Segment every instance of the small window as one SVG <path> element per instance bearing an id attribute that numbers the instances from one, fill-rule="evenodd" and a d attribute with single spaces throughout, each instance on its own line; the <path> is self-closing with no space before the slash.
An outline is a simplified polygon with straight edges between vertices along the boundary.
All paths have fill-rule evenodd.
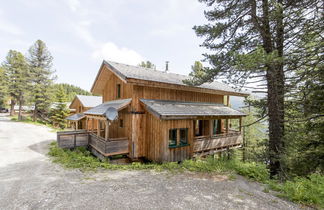
<path id="1" fill-rule="evenodd" d="M 170 129 L 169 132 L 169 146 L 176 146 L 177 144 L 177 129 Z"/>
<path id="2" fill-rule="evenodd" d="M 124 125 L 123 120 L 124 119 L 120 119 L 119 122 L 119 127 L 122 128 L 123 128 Z"/>
<path id="3" fill-rule="evenodd" d="M 121 85 L 119 84 L 117 84 L 117 98 L 121 98 Z"/>
<path id="4" fill-rule="evenodd" d="M 180 131 L 180 143 L 181 145 L 185 145 L 188 144 L 188 128 L 181 128 Z"/>

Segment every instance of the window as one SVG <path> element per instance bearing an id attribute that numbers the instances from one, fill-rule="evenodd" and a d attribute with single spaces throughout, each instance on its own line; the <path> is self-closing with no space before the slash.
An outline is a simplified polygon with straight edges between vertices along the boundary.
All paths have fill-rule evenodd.
<path id="1" fill-rule="evenodd" d="M 119 84 L 117 84 L 117 98 L 121 98 L 121 85 Z"/>
<path id="2" fill-rule="evenodd" d="M 169 146 L 176 146 L 177 144 L 177 129 L 170 129 L 169 132 Z"/>
<path id="3" fill-rule="evenodd" d="M 173 148 L 177 147 L 188 146 L 188 128 L 182 128 L 178 129 L 170 129 L 169 132 L 169 147 Z"/>
<path id="4" fill-rule="evenodd" d="M 213 120 L 213 135 L 220 134 L 221 132 L 221 120 L 219 119 L 217 120 Z"/>
<path id="5" fill-rule="evenodd" d="M 188 128 L 183 128 L 179 129 L 180 131 L 180 145 L 183 145 L 188 144 Z"/>
<path id="6" fill-rule="evenodd" d="M 123 128 L 124 125 L 123 120 L 124 119 L 120 119 L 119 122 L 119 127 L 122 128 Z"/>

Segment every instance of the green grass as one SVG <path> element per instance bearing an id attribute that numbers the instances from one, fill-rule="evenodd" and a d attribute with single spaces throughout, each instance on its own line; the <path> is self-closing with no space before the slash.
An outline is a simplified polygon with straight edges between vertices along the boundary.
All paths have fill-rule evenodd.
<path id="1" fill-rule="evenodd" d="M 313 174 L 307 177 L 296 177 L 291 180 L 281 183 L 274 180 L 268 181 L 268 188 L 275 191 L 279 192 L 278 196 L 301 204 L 308 205 L 312 206 L 312 207 L 320 209 L 324 209 L 324 176 L 321 174 Z"/>
<path id="2" fill-rule="evenodd" d="M 83 171 L 88 171 L 100 169 L 123 170 L 156 170 L 160 171 L 164 170 L 173 171 L 209 172 L 213 172 L 230 175 L 236 172 L 236 173 L 257 181 L 264 180 L 268 173 L 267 169 L 263 165 L 259 165 L 254 163 L 244 163 L 234 160 L 229 161 L 229 160 L 216 159 L 211 156 L 204 159 L 190 160 L 186 160 L 179 164 L 175 162 L 171 162 L 159 164 L 155 163 L 142 163 L 136 162 L 129 164 L 122 165 L 112 164 L 107 161 L 101 161 L 92 155 L 89 151 L 82 147 L 72 150 L 59 148 L 56 142 L 51 142 L 49 154 L 53 158 L 53 162 L 58 163 L 67 168 L 77 168 Z"/>
<path id="3" fill-rule="evenodd" d="M 17 116 L 12 116 L 11 119 L 12 121 L 21 122 L 37 125 L 47 126 L 47 127 L 51 128 L 52 133 L 53 132 L 62 131 L 62 129 L 59 129 L 52 126 L 53 125 L 39 120 L 33 121 L 31 117 L 29 116 L 23 116 L 23 119 L 22 120 L 18 120 L 18 116 L 16 115 Z"/>
<path id="4" fill-rule="evenodd" d="M 204 159 L 190 160 L 186 160 L 179 164 L 174 162 L 160 164 L 154 163 L 141 163 L 137 162 L 129 164 L 123 165 L 112 164 L 107 161 L 101 161 L 95 157 L 85 148 L 81 147 L 74 150 L 64 149 L 58 147 L 56 142 L 51 142 L 49 154 L 52 158 L 54 163 L 58 163 L 67 168 L 76 168 L 82 171 L 95 171 L 99 169 L 120 170 L 149 170 L 164 171 L 181 172 L 185 171 L 209 173 L 210 172 L 228 175 L 230 181 L 231 180 L 235 179 L 235 174 L 239 174 L 252 180 L 266 184 L 266 188 L 263 191 L 267 193 L 271 190 L 278 192 L 278 196 L 292 201 L 317 208 L 324 208 L 324 176 L 319 174 L 314 174 L 305 178 L 295 178 L 289 181 L 282 183 L 274 180 L 270 180 L 268 171 L 265 165 L 251 162 L 242 162 L 238 160 L 233 160 L 217 159 L 212 157 L 208 157 Z"/>

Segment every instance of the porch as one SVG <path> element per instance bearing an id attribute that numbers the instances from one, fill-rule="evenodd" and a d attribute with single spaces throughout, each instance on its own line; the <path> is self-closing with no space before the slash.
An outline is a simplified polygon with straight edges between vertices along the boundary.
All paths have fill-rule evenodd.
<path id="1" fill-rule="evenodd" d="M 71 149 L 82 146 L 88 147 L 95 155 L 101 159 L 112 156 L 117 155 L 127 155 L 129 152 L 128 138 L 113 138 L 105 139 L 92 133 L 85 130 L 75 130 L 73 131 L 69 131 L 57 132 L 57 140 L 59 148 Z"/>
<path id="2" fill-rule="evenodd" d="M 195 157 L 200 156 L 204 156 L 217 153 L 218 152 L 224 151 L 231 148 L 237 148 L 242 146 L 243 141 L 243 137 L 240 131 L 231 131 L 231 132 L 220 134 L 209 136 L 200 136 L 194 137 L 193 144 L 193 156 Z"/>
<path id="3" fill-rule="evenodd" d="M 227 116 L 223 116 L 215 119 L 207 120 L 195 120 L 194 123 L 193 153 L 194 157 L 200 156 L 204 156 L 227 150 L 229 149 L 241 147 L 243 143 L 243 136 L 241 131 L 242 121 L 242 117 L 235 118 Z"/>

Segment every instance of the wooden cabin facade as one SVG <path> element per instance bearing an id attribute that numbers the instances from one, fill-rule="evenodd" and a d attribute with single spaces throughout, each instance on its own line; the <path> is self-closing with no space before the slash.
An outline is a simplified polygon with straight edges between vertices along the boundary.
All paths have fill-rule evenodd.
<path id="1" fill-rule="evenodd" d="M 239 92 L 221 83 L 215 82 L 204 84 L 198 87 L 184 85 L 183 80 L 188 78 L 186 76 L 112 62 L 104 61 L 101 66 L 91 90 L 93 94 L 102 95 L 102 104 L 98 106 L 83 112 L 85 116 L 85 127 L 90 136 L 89 144 L 93 152 L 105 157 L 117 154 L 126 154 L 133 159 L 143 158 L 157 162 L 181 161 L 195 156 L 211 154 L 227 149 L 242 146 L 242 137 L 240 127 L 244 114 L 229 107 L 229 96 L 247 96 L 247 94 Z M 109 107 L 114 107 L 118 112 L 118 119 L 113 121 L 107 120 L 105 113 Z M 232 130 L 229 120 L 236 119 L 239 125 L 236 131 Z"/>
<path id="2" fill-rule="evenodd" d="M 86 118 L 84 114 L 82 113 L 88 110 L 101 104 L 102 102 L 102 97 L 100 96 L 94 96 L 80 95 L 76 95 L 75 97 L 70 104 L 69 107 L 70 110 L 76 110 L 71 115 L 66 118 L 68 120 L 69 126 L 70 127 L 74 128 L 75 130 L 82 129 L 86 129 Z"/>

